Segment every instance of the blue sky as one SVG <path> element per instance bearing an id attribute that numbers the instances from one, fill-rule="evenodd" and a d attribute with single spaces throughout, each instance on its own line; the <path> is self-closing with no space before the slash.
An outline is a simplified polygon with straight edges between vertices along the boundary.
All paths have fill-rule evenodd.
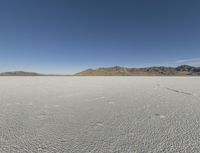
<path id="1" fill-rule="evenodd" d="M 17 70 L 34 71 L 48 73 L 70 73 L 79 71 L 88 68 L 93 68 L 107 66 L 116 66 L 114 65 L 133 67 L 142 67 L 159 65 L 174 66 L 184 64 L 188 64 L 200 66 L 200 0 L 102 0 L 0 0 L 0 71 L 12 71 Z"/>

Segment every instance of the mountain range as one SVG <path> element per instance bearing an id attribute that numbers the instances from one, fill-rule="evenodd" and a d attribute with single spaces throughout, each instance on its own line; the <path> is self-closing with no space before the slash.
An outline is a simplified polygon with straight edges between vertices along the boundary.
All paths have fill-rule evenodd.
<path id="1" fill-rule="evenodd" d="M 95 69 L 88 69 L 74 74 L 69 76 L 200 76 L 200 67 L 195 67 L 187 65 L 180 65 L 182 66 L 174 67 L 168 67 L 162 66 L 156 67 L 136 68 L 130 68 L 117 66 L 111 67 L 106 67 Z M 0 73 L 0 76 L 68 76 L 66 75 L 48 74 L 44 74 L 32 72 L 18 71 L 14 71 L 10 72 L 4 72 Z"/>
<path id="2" fill-rule="evenodd" d="M 92 69 L 88 69 L 84 71 L 77 73 L 74 75 L 81 76 L 185 76 L 189 75 L 196 76 L 200 75 L 200 67 L 195 67 L 187 65 L 180 65 L 182 66 L 174 67 L 163 67 L 165 66 L 155 67 L 138 68 L 134 68 L 120 67 L 119 66 L 104 68 Z"/>

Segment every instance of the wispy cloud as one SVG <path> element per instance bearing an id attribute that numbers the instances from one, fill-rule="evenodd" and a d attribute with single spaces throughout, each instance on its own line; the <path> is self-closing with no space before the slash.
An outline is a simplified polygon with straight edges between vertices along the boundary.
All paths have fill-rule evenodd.
<path id="1" fill-rule="evenodd" d="M 193 66 L 200 66 L 200 58 L 192 58 L 188 59 L 181 59 L 176 61 L 176 64 L 185 64 Z"/>

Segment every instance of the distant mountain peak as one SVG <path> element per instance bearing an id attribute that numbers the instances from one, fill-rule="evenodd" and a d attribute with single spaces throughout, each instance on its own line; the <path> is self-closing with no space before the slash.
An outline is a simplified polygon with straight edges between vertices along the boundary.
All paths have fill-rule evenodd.
<path id="1" fill-rule="evenodd" d="M 183 65 L 176 67 L 176 70 L 181 71 L 191 71 L 197 68 L 195 67 L 193 67 L 189 65 Z"/>

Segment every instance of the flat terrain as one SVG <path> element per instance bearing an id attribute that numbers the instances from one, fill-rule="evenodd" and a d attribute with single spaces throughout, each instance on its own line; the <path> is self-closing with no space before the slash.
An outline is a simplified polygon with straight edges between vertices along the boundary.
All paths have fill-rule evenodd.
<path id="1" fill-rule="evenodd" d="M 200 149 L 200 77 L 0 77 L 0 153 L 90 153 L 152 153 L 159 153 L 163 152 L 170 153 L 198 153 Z"/>

